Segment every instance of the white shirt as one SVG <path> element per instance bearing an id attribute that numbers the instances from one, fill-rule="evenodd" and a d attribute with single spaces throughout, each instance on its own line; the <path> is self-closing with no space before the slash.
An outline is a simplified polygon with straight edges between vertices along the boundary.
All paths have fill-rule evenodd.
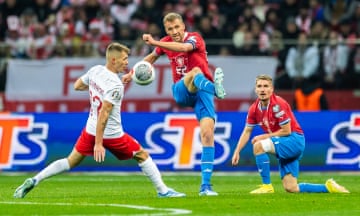
<path id="1" fill-rule="evenodd" d="M 88 118 L 86 125 L 86 130 L 89 134 L 96 135 L 96 128 L 99 111 L 104 100 L 113 104 L 113 108 L 109 116 L 105 129 L 104 134 L 104 138 L 116 138 L 121 137 L 124 133 L 121 122 L 121 107 L 122 99 L 124 95 L 124 86 L 117 74 L 110 71 L 103 65 L 98 65 L 89 69 L 88 72 L 81 77 L 82 81 L 89 86 L 90 103 L 91 105 Z"/>
<path id="2" fill-rule="evenodd" d="M 317 71 L 320 63 L 320 59 L 318 47 L 313 45 L 314 46 L 307 47 L 304 53 L 300 53 L 296 46 L 289 49 L 286 60 L 285 64 L 287 72 L 290 78 L 300 77 L 307 78 L 311 77 L 312 75 L 316 74 Z"/>
<path id="3" fill-rule="evenodd" d="M 323 52 L 324 70 L 327 76 L 334 76 L 337 71 L 344 71 L 346 68 L 348 61 L 349 54 L 349 50 L 347 46 L 339 44 L 332 48 L 331 47 L 330 45 L 325 46 Z"/>

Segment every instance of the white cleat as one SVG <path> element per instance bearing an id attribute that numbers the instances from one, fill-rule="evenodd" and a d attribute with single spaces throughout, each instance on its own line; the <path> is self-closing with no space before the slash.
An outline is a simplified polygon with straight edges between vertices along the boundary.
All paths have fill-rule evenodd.
<path id="1" fill-rule="evenodd" d="M 226 94 L 223 84 L 224 74 L 221 68 L 217 67 L 214 74 L 214 81 L 216 97 L 220 99 L 224 99 Z"/>

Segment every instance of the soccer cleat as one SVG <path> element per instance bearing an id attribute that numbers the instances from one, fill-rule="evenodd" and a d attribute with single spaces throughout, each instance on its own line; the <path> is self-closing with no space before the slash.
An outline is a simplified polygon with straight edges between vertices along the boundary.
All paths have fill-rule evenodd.
<path id="1" fill-rule="evenodd" d="M 224 99 L 226 94 L 225 90 L 223 86 L 224 73 L 223 73 L 222 69 L 218 67 L 215 71 L 214 78 L 215 91 L 216 95 L 219 99 Z"/>
<path id="2" fill-rule="evenodd" d="M 13 198 L 24 198 L 26 194 L 32 190 L 34 188 L 35 184 L 35 180 L 33 178 L 29 178 L 25 180 L 23 184 L 18 187 L 15 191 L 13 196 L 15 197 Z"/>
<path id="3" fill-rule="evenodd" d="M 350 193 L 346 188 L 340 185 L 332 179 L 328 179 L 325 184 L 326 187 L 329 193 Z"/>
<path id="4" fill-rule="evenodd" d="M 163 193 L 158 193 L 158 197 L 162 198 L 166 198 L 181 197 L 185 197 L 186 195 L 186 194 L 179 192 L 178 192 L 173 189 L 169 188 L 169 190 L 165 193 L 161 194 Z"/>
<path id="5" fill-rule="evenodd" d="M 274 193 L 274 189 L 272 185 L 273 184 L 261 184 L 259 188 L 254 190 L 249 193 L 254 194 L 259 194 Z"/>
<path id="6" fill-rule="evenodd" d="M 200 188 L 199 196 L 217 196 L 218 194 L 217 192 L 213 191 L 211 185 L 209 184 L 202 184 Z"/>

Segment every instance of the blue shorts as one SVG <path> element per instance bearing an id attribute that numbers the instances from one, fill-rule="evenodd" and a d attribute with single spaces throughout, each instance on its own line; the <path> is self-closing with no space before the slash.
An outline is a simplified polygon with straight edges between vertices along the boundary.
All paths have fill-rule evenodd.
<path id="1" fill-rule="evenodd" d="M 303 134 L 300 134 L 293 132 L 289 136 L 281 137 L 273 137 L 271 138 L 274 144 L 276 156 L 278 160 L 279 164 L 279 168 L 281 179 L 287 174 L 291 173 L 294 177 L 298 178 L 299 172 L 299 163 L 303 155 L 305 147 L 305 138 Z"/>
<path id="2" fill-rule="evenodd" d="M 214 95 L 211 94 L 207 92 L 203 91 L 200 90 L 195 93 L 190 93 L 186 87 L 182 78 L 181 80 L 176 83 L 174 83 L 172 87 L 173 95 L 175 101 L 179 106 L 184 107 L 190 107 L 194 108 L 194 111 L 199 122 L 202 118 L 206 117 L 209 117 L 214 119 L 215 121 L 215 116 Z"/>

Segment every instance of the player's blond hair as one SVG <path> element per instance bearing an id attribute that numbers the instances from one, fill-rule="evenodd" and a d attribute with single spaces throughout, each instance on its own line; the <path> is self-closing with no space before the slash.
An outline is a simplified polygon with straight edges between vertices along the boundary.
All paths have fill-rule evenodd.
<path id="1" fill-rule="evenodd" d="M 172 22 L 177 19 L 181 21 L 182 23 L 183 21 L 183 19 L 181 15 L 177 13 L 173 12 L 171 12 L 166 15 L 165 16 L 163 19 L 163 23 L 170 22 Z"/>
<path id="2" fill-rule="evenodd" d="M 270 81 L 271 84 L 273 81 L 272 77 L 266 74 L 261 74 L 257 76 L 255 81 L 255 85 L 259 80 L 263 80 Z"/>
<path id="3" fill-rule="evenodd" d="M 114 43 L 109 44 L 106 50 L 106 59 L 108 59 L 112 54 L 117 53 L 125 52 L 129 54 L 130 53 L 130 49 L 126 46 L 122 44 L 117 42 L 112 42 Z"/>

